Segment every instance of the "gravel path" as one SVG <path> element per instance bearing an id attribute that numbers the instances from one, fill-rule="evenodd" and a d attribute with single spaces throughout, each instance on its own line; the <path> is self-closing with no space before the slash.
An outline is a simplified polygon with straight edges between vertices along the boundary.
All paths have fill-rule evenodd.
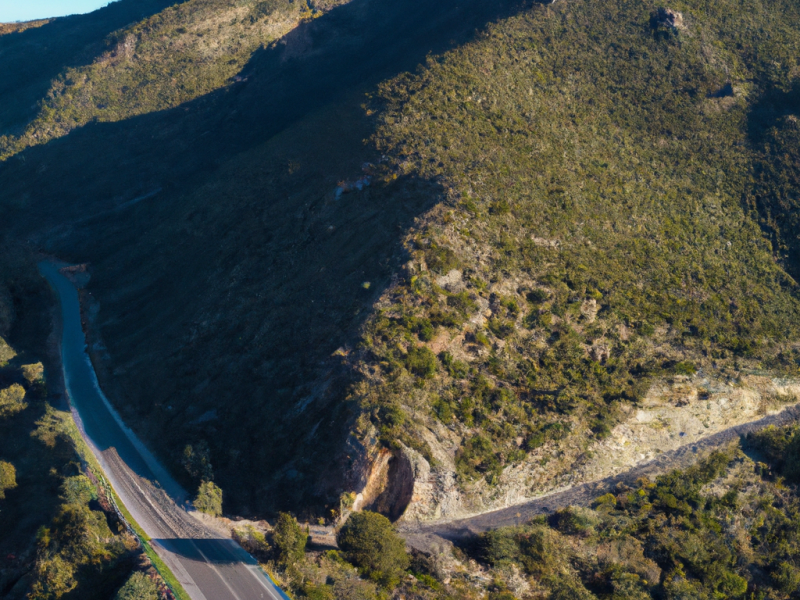
<path id="1" fill-rule="evenodd" d="M 800 405 L 792 405 L 777 413 L 752 422 L 735 426 L 674 450 L 662 453 L 656 458 L 643 463 L 624 473 L 554 492 L 521 504 L 459 520 L 424 523 L 404 523 L 398 528 L 410 546 L 425 552 L 437 551 L 449 542 L 456 542 L 483 532 L 505 526 L 524 524 L 539 514 L 547 514 L 568 506 L 588 506 L 597 497 L 613 489 L 619 484 L 633 485 L 641 477 L 652 477 L 677 468 L 684 468 L 697 461 L 698 456 L 723 447 L 744 435 L 771 425 L 784 425 L 800 420 Z"/>

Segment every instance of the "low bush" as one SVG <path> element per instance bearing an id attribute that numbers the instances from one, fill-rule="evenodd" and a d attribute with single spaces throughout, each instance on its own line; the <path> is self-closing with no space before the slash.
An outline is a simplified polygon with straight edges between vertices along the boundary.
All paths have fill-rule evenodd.
<path id="1" fill-rule="evenodd" d="M 222 515 L 223 495 L 222 490 L 211 481 L 203 481 L 199 486 L 196 497 L 193 503 L 195 509 L 201 512 L 217 517 Z"/>
<path id="2" fill-rule="evenodd" d="M 363 511 L 351 514 L 337 534 L 337 542 L 347 559 L 365 575 L 385 587 L 392 588 L 396 586 L 400 578 L 410 564 L 408 555 L 405 549 L 405 542 L 396 532 L 390 521 L 384 516 L 373 512 Z"/>

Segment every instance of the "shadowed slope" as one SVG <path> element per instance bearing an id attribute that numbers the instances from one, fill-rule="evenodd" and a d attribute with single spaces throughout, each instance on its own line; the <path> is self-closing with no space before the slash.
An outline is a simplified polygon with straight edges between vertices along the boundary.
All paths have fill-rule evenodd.
<path id="1" fill-rule="evenodd" d="M 363 177 L 362 164 L 381 157 L 363 143 L 374 127 L 361 108 L 363 92 L 382 79 L 414 67 L 428 55 L 469 39 L 476 27 L 513 12 L 516 2 L 395 2 L 356 0 L 296 29 L 277 45 L 257 53 L 243 72 L 244 81 L 172 110 L 112 124 L 92 124 L 65 138 L 28 151 L 0 166 L 3 199 L 16 206 L 13 229 L 67 260 L 91 262 L 94 278 L 88 289 L 99 301 L 96 330 L 108 347 L 94 346 L 101 382 L 127 419 L 177 471 L 186 445 L 209 444 L 215 472 L 231 511 L 248 513 L 282 507 L 298 509 L 326 496 L 325 483 L 315 484 L 321 472 L 340 485 L 341 450 L 351 414 L 341 400 L 347 372 L 332 352 L 352 341 L 369 308 L 401 263 L 400 241 L 415 218 L 440 197 L 438 185 L 420 180 L 375 181 L 371 188 L 335 199 L 336 182 Z M 157 194 L 130 205 L 125 203 L 158 190 Z"/>
<path id="2" fill-rule="evenodd" d="M 72 16 L 55 19 L 42 26 L 0 36 L 0 117 L 0 135 L 19 132 L 38 111 L 38 103 L 45 95 L 53 78 L 66 68 L 90 63 L 105 48 L 107 35 L 130 23 L 147 17 L 177 3 L 176 0 L 120 0 L 89 14 Z"/>

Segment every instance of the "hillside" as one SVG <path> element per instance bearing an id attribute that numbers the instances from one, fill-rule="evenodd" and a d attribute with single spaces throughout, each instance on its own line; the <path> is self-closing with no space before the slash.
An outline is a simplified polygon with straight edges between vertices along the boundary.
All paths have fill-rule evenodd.
<path id="1" fill-rule="evenodd" d="M 198 485 L 193 461 L 210 462 L 230 514 L 267 515 L 284 508 L 326 516 L 356 503 L 391 515 L 424 518 L 472 513 L 557 485 L 627 425 L 657 385 L 682 385 L 698 412 L 722 384 L 757 395 L 755 403 L 777 401 L 772 384 L 752 392 L 746 376 L 786 377 L 798 371 L 797 146 L 799 10 L 784 0 L 732 0 L 671 3 L 683 21 L 675 28 L 653 2 L 571 0 L 548 6 L 521 2 L 355 0 L 338 6 L 211 0 L 141 5 L 123 0 L 100 12 L 0 36 L 3 52 L 23 57 L 41 36 L 69 40 L 69 52 L 29 54 L 30 68 L 17 65 L 0 120 L 5 135 L 0 175 L 6 234 L 65 260 L 90 265 L 85 304 L 94 360 L 104 387 L 125 418 L 186 484 Z"/>

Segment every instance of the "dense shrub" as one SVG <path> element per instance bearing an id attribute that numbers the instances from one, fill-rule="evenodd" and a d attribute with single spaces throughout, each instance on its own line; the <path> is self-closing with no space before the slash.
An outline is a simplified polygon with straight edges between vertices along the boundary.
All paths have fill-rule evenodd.
<path id="1" fill-rule="evenodd" d="M 390 588 L 395 586 L 403 572 L 409 567 L 409 558 L 405 548 L 405 542 L 396 532 L 390 521 L 384 516 L 373 512 L 364 511 L 351 514 L 337 535 L 337 543 L 349 561 L 358 567 L 362 573 L 384 586 Z"/>
<path id="2" fill-rule="evenodd" d="M 287 513 L 280 513 L 275 525 L 273 535 L 273 539 L 279 563 L 287 566 L 298 562 L 303 559 L 308 538 L 308 533 L 302 529 L 294 517 Z"/>
<path id="3" fill-rule="evenodd" d="M 158 588 L 154 581 L 147 575 L 141 572 L 134 572 L 131 576 L 115 595 L 114 600 L 158 600 L 159 597 Z"/>
<path id="4" fill-rule="evenodd" d="M 13 384 L 7 388 L 0 390 L 0 418 L 9 417 L 27 408 L 27 404 L 25 401 L 26 394 L 24 388 L 18 384 Z"/>
<path id="5" fill-rule="evenodd" d="M 211 481 L 203 481 L 200 485 L 195 499 L 193 502 L 194 507 L 199 511 L 214 516 L 222 516 L 223 494 L 222 490 Z"/>
<path id="6" fill-rule="evenodd" d="M 14 488 L 17 487 L 16 476 L 16 471 L 14 467 L 11 463 L 0 461 L 0 499 L 5 498 L 5 492 Z"/>

